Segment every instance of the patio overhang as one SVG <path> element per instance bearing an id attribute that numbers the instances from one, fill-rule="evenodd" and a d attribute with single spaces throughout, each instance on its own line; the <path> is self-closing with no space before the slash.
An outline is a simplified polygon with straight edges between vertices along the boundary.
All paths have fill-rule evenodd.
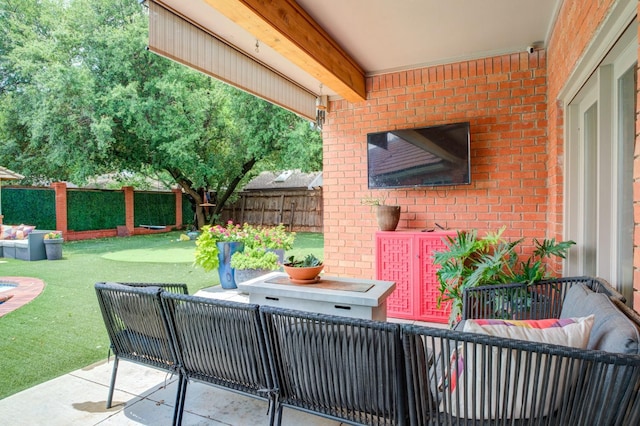
<path id="1" fill-rule="evenodd" d="M 248 32 L 312 76 L 350 102 L 359 102 L 365 100 L 365 79 L 363 70 L 327 33 L 313 18 L 294 1 L 279 2 L 255 0 L 206 0 L 207 3 Z"/>
<path id="2" fill-rule="evenodd" d="M 222 80 L 309 118 L 314 118 L 316 98 L 321 95 L 356 103 L 367 100 L 366 77 L 404 70 L 526 51 L 529 47 L 544 49 L 562 0 L 541 0 L 534 2 L 522 0 L 493 0 L 486 2 L 469 2 L 465 0 L 405 2 L 382 0 L 317 1 L 312 0 L 148 0 L 150 7 L 150 49 Z"/>
<path id="3" fill-rule="evenodd" d="M 204 27 L 197 24 L 156 2 L 150 2 L 149 49 L 158 54 L 181 63 L 292 111 L 311 120 L 315 119 L 316 95 L 266 64 L 259 61 L 219 37 Z"/>

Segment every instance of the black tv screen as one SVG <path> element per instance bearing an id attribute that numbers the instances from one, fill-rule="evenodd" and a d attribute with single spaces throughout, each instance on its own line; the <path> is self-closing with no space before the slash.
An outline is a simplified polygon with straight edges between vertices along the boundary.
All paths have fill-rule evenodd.
<path id="1" fill-rule="evenodd" d="M 467 122 L 410 129 L 404 129 L 367 134 L 368 148 L 367 152 L 368 162 L 368 188 L 373 189 L 470 184 L 470 126 Z"/>

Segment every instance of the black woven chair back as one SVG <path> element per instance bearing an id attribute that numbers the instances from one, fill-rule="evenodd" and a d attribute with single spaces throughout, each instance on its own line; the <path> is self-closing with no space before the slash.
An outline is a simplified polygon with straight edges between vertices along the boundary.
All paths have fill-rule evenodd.
<path id="1" fill-rule="evenodd" d="M 160 296 L 162 289 L 157 286 L 135 286 L 112 283 L 97 283 L 95 287 L 100 307 L 111 343 L 111 348 L 117 357 L 169 371 L 176 371 L 178 365 L 177 358 L 162 305 Z"/>
<path id="2" fill-rule="evenodd" d="M 268 401 L 271 415 L 270 424 L 274 418 L 275 395 L 272 375 L 269 367 L 266 346 L 257 305 L 175 294 L 164 292 L 161 297 L 168 315 L 173 338 L 177 350 L 182 371 L 188 379 L 194 379 Z M 181 404 L 183 410 L 187 384 L 185 380 Z"/>
<path id="3" fill-rule="evenodd" d="M 605 294 L 613 299 L 624 302 L 625 298 L 603 279 L 586 276 L 580 277 L 568 277 L 552 279 L 536 282 L 530 285 L 518 283 L 484 286 L 465 289 L 463 297 L 463 306 L 462 319 L 495 318 L 520 320 L 529 319 L 559 318 L 565 296 L 571 287 L 577 284 L 585 284 L 592 292 Z"/>
<path id="4" fill-rule="evenodd" d="M 154 286 L 155 287 L 160 287 L 164 291 L 180 294 L 188 294 L 188 288 L 187 284 L 183 283 L 152 283 L 130 282 L 118 282 L 116 283 L 133 287 L 141 287 L 141 288 Z"/>
<path id="5" fill-rule="evenodd" d="M 279 405 L 278 422 L 282 422 L 282 407 L 287 406 L 303 410 L 310 410 L 325 417 L 357 424 L 378 425 L 404 424 L 406 417 L 403 377 L 402 353 L 399 324 L 387 323 L 289 310 L 262 305 L 261 312 L 271 354 L 271 362 L 275 371 L 279 390 Z"/>

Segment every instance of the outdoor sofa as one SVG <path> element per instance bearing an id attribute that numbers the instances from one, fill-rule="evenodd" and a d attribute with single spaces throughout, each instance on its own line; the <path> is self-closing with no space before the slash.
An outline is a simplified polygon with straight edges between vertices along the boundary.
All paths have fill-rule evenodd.
<path id="1" fill-rule="evenodd" d="M 17 259 L 31 261 L 47 259 L 46 254 L 44 240 L 44 235 L 52 231 L 46 230 L 37 230 L 34 226 L 20 225 L 0 225 L 0 257 Z"/>
<path id="2" fill-rule="evenodd" d="M 165 326 L 169 333 L 152 335 L 140 327 L 140 320 L 149 316 L 140 312 L 138 318 L 123 317 L 116 321 L 121 327 L 110 335 L 135 335 L 140 348 L 129 348 L 144 357 L 144 348 L 165 347 L 163 354 L 174 356 L 161 365 L 179 376 L 174 422 L 180 425 L 188 380 L 197 380 L 264 400 L 269 407 L 269 424 L 282 422 L 284 406 L 351 424 L 393 425 L 482 424 L 619 425 L 640 424 L 640 363 L 637 313 L 624 305 L 624 298 L 600 280 L 581 277 L 536 286 L 530 289 L 523 285 L 501 286 L 493 289 L 501 302 L 511 301 L 532 320 L 531 303 L 526 301 L 526 294 L 554 309 L 559 308 L 559 330 L 576 325 L 566 341 L 582 340 L 584 348 L 554 343 L 535 342 L 492 335 L 414 325 L 365 320 L 209 299 L 169 292 L 149 284 L 137 288 L 118 284 L 96 283 L 99 299 L 105 290 L 120 295 L 115 298 L 126 305 L 132 294 L 150 292 L 160 296 L 154 299 L 154 312 L 161 313 L 156 321 Z M 501 313 L 488 298 L 477 295 L 466 300 L 477 307 L 489 303 L 479 311 L 487 314 L 478 323 L 486 322 L 490 312 Z M 461 329 L 475 324 L 476 319 L 465 317 Z M 541 298 L 536 290 L 547 293 Z M 510 317 L 521 315 L 510 311 Z M 108 329 L 113 325 L 105 319 Z"/>

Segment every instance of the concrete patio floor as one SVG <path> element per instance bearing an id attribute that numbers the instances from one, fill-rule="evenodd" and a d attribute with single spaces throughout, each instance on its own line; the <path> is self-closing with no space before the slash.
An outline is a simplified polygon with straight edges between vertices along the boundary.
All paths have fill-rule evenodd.
<path id="1" fill-rule="evenodd" d="M 171 425 L 177 387 L 177 377 L 151 368 L 126 361 L 120 361 L 112 409 L 105 409 L 113 358 L 72 372 L 0 400 L 0 424 L 10 426 L 22 426 L 45 425 L 50 426 L 87 425 Z M 269 419 L 266 402 L 197 382 L 189 382 L 182 425 L 230 425 L 234 426 L 255 425 L 268 425 Z M 298 411 L 284 408 L 282 425 L 310 426 L 339 425 L 342 423 Z M 230 300 L 247 301 L 248 296 L 233 290 L 223 291 L 218 287 L 199 291 L 196 295 Z"/>
<path id="2" fill-rule="evenodd" d="M 0 400 L 0 423 L 9 426 L 23 426 L 45 425 L 49 426 L 86 425 L 170 425 L 172 420 L 178 379 L 157 370 L 125 361 L 120 362 L 114 395 L 114 406 L 110 409 L 105 409 L 112 366 L 112 362 L 101 362 L 73 372 Z M 268 425 L 267 403 L 197 382 L 192 382 L 188 385 L 183 425 Z M 297 411 L 284 409 L 283 425 L 339 425 L 340 423 Z"/>

